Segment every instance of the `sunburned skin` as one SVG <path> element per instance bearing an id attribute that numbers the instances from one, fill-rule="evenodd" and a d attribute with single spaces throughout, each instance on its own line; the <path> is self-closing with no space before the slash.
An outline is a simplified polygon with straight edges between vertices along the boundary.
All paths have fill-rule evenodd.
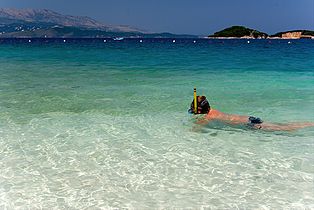
<path id="1" fill-rule="evenodd" d="M 235 124 L 239 124 L 248 123 L 248 116 L 244 116 L 240 115 L 230 114 L 224 113 L 214 109 L 211 109 L 207 115 L 206 114 L 205 119 L 210 120 L 218 120 L 223 121 L 227 123 Z"/>
<path id="2" fill-rule="evenodd" d="M 197 124 L 201 124 L 203 125 L 207 124 L 211 121 L 215 121 L 214 120 L 223 122 L 227 124 L 236 125 L 249 125 L 253 128 L 266 130 L 273 131 L 291 131 L 308 127 L 310 127 L 314 126 L 314 122 L 294 123 L 281 124 L 271 123 L 267 123 L 263 122 L 258 124 L 258 123 L 254 124 L 249 122 L 249 116 L 247 116 L 232 114 L 224 113 L 218 110 L 212 109 L 211 108 L 207 115 L 205 115 L 203 119 L 198 120 Z"/>

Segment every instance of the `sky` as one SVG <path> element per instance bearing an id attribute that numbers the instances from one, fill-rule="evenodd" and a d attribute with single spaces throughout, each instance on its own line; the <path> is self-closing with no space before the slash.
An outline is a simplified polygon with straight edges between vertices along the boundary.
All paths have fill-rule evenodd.
<path id="1" fill-rule="evenodd" d="M 241 25 L 271 34 L 281 31 L 300 29 L 314 30 L 314 0 L 0 0 L 0 8 L 25 8 L 50 9 L 59 13 L 67 15 L 87 16 L 97 20 L 106 24 L 119 25 L 128 25 L 151 32 L 167 32 L 183 34 L 208 35 L 233 25 Z"/>

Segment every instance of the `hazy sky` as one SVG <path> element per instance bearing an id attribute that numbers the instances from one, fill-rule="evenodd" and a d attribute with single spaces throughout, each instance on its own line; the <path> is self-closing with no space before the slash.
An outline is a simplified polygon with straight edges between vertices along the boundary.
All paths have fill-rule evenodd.
<path id="1" fill-rule="evenodd" d="M 88 16 L 104 23 L 117 25 L 119 24 L 132 26 L 154 32 L 163 32 L 182 33 L 206 35 L 232 25 L 242 25 L 272 34 L 279 31 L 298 29 L 305 29 L 314 30 L 314 0 L 0 0 L 0 7 L 7 8 L 43 8 L 50 9 L 63 14 L 74 15 Z"/>

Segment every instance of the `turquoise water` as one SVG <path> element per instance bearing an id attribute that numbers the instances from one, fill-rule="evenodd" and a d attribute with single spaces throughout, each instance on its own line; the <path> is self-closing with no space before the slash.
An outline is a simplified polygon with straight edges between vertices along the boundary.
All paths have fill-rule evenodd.
<path id="1" fill-rule="evenodd" d="M 186 112 L 193 98 L 193 87 L 197 87 L 199 93 L 207 96 L 212 107 L 228 113 L 259 116 L 266 122 L 314 122 L 314 41 L 308 40 L 274 40 L 251 40 L 249 44 L 244 40 L 199 40 L 179 39 L 174 43 L 169 39 L 144 39 L 142 43 L 135 39 L 121 41 L 85 40 L 31 40 L 0 40 L 0 208 L 15 209 L 108 209 L 112 208 L 143 209 L 307 209 L 314 208 L 314 193 L 313 189 L 314 175 L 314 127 L 291 132 L 265 132 L 221 125 L 200 127 L 194 124 L 195 119 Z"/>

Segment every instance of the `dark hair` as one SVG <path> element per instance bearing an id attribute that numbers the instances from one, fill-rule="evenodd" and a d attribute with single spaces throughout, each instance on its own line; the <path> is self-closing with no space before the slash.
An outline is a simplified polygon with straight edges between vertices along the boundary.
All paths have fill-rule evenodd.
<path id="1" fill-rule="evenodd" d="M 197 101 L 197 106 L 199 110 L 200 108 L 200 113 L 197 112 L 197 113 L 194 112 L 194 100 L 192 101 L 190 109 L 192 113 L 196 114 L 207 114 L 210 110 L 210 105 L 206 98 L 206 96 L 197 96 L 197 99 L 200 98 L 201 98 L 201 102 L 199 102 Z"/>

